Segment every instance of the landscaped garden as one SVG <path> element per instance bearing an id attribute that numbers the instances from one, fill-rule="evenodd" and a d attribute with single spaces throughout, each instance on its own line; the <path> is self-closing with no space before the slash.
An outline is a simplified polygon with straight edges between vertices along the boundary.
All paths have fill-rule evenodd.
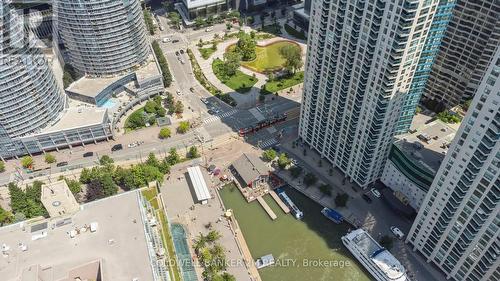
<path id="1" fill-rule="evenodd" d="M 282 69 L 286 61 L 280 53 L 280 49 L 285 46 L 296 46 L 296 48 L 300 48 L 297 44 L 289 41 L 281 41 L 279 42 L 273 43 L 266 46 L 256 46 L 255 49 L 256 56 L 255 59 L 248 61 L 243 60 L 241 63 L 243 66 L 257 72 L 263 73 L 272 71 L 276 71 Z M 229 51 L 235 48 L 234 46 L 229 47 Z"/>
<path id="2" fill-rule="evenodd" d="M 215 59 L 213 62 L 212 67 L 214 73 L 220 81 L 230 88 L 240 93 L 245 93 L 251 90 L 252 86 L 257 82 L 257 78 L 246 74 L 238 70 L 234 70 L 234 74 L 230 75 L 228 72 L 228 64 L 219 59 Z"/>
<path id="3" fill-rule="evenodd" d="M 152 125 L 156 123 L 156 118 L 165 117 L 166 113 L 165 109 L 162 105 L 162 96 L 156 96 L 151 100 L 146 102 L 146 105 L 133 112 L 125 121 L 125 130 L 127 131 L 136 130 L 148 126 Z"/>
<path id="4" fill-rule="evenodd" d="M 280 78 L 269 81 L 263 86 L 262 91 L 265 94 L 278 92 L 278 91 L 294 86 L 302 83 L 304 79 L 304 73 L 305 72 L 302 71 L 298 72 L 294 73 L 296 74 L 287 75 Z"/>

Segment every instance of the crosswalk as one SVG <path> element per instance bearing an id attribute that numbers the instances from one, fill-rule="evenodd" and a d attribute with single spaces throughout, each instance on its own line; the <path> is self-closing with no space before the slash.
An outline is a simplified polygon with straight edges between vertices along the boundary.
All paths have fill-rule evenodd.
<path id="1" fill-rule="evenodd" d="M 264 141 L 261 141 L 258 145 L 259 148 L 264 149 L 272 146 L 278 143 L 278 141 L 276 139 L 272 138 L 273 139 L 268 139 Z"/>
<path id="2" fill-rule="evenodd" d="M 209 124 L 220 120 L 223 118 L 225 118 L 233 115 L 238 112 L 234 108 L 233 110 L 207 118 L 202 122 L 205 124 Z"/>

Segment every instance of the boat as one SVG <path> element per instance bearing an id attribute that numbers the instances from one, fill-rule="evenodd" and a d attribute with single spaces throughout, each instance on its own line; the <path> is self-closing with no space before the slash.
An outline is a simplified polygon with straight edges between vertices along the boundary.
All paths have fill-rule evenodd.
<path id="1" fill-rule="evenodd" d="M 288 196 L 285 191 L 279 188 L 275 190 L 278 195 L 283 201 L 290 209 L 295 218 L 299 220 L 303 218 L 303 213 L 294 203 Z"/>
<path id="2" fill-rule="evenodd" d="M 268 255 L 263 256 L 255 261 L 255 265 L 257 269 L 259 269 L 275 264 L 275 260 L 272 254 L 268 254 Z"/>
<path id="3" fill-rule="evenodd" d="M 389 251 L 381 246 L 363 229 L 357 229 L 350 232 L 341 238 L 342 241 L 345 246 L 377 281 L 410 281 L 410 280 L 404 267 Z"/>
<path id="4" fill-rule="evenodd" d="M 326 207 L 322 209 L 321 213 L 326 217 L 337 224 L 339 224 L 343 222 L 343 216 L 335 210 Z"/>

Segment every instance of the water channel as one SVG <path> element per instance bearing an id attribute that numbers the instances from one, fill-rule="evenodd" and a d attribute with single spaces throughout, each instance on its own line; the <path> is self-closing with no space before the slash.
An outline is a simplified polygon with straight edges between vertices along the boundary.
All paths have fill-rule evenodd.
<path id="1" fill-rule="evenodd" d="M 254 259 L 272 253 L 276 261 L 276 265 L 259 270 L 262 281 L 360 281 L 371 280 L 369 275 L 357 262 L 343 245 L 340 238 L 348 231 L 349 226 L 345 224 L 337 225 L 327 219 L 320 213 L 322 206 L 306 197 L 297 191 L 290 188 L 285 189 L 289 196 L 304 213 L 302 221 L 297 220 L 290 214 L 286 215 L 276 203 L 271 196 L 267 195 L 263 198 L 278 216 L 273 222 L 257 201 L 248 204 L 237 188 L 233 186 L 227 186 L 219 192 L 226 207 L 232 209 L 246 240 Z"/>

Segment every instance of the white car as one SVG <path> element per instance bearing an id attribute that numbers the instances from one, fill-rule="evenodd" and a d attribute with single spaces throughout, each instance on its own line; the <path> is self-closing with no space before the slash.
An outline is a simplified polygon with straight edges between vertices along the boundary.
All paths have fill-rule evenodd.
<path id="1" fill-rule="evenodd" d="M 168 43 L 170 40 L 170 38 L 166 37 L 162 39 L 163 44 L 164 43 Z"/>
<path id="2" fill-rule="evenodd" d="M 176 91 L 176 92 L 179 97 L 181 95 L 181 91 L 179 90 Z"/>
<path id="3" fill-rule="evenodd" d="M 381 196 L 381 193 L 376 189 L 375 188 L 371 188 L 371 190 L 370 190 L 373 195 L 378 198 L 382 197 Z"/>
<path id="4" fill-rule="evenodd" d="M 206 28 L 205 31 L 208 32 L 212 31 L 214 29 L 210 28 Z"/>
<path id="5" fill-rule="evenodd" d="M 135 143 L 130 143 L 128 146 L 128 148 L 133 148 L 137 146 L 137 143 L 133 142 Z"/>
<path id="6" fill-rule="evenodd" d="M 390 229 L 391 231 L 398 239 L 402 239 L 404 237 L 404 233 L 398 228 L 394 226 L 391 226 Z"/>

